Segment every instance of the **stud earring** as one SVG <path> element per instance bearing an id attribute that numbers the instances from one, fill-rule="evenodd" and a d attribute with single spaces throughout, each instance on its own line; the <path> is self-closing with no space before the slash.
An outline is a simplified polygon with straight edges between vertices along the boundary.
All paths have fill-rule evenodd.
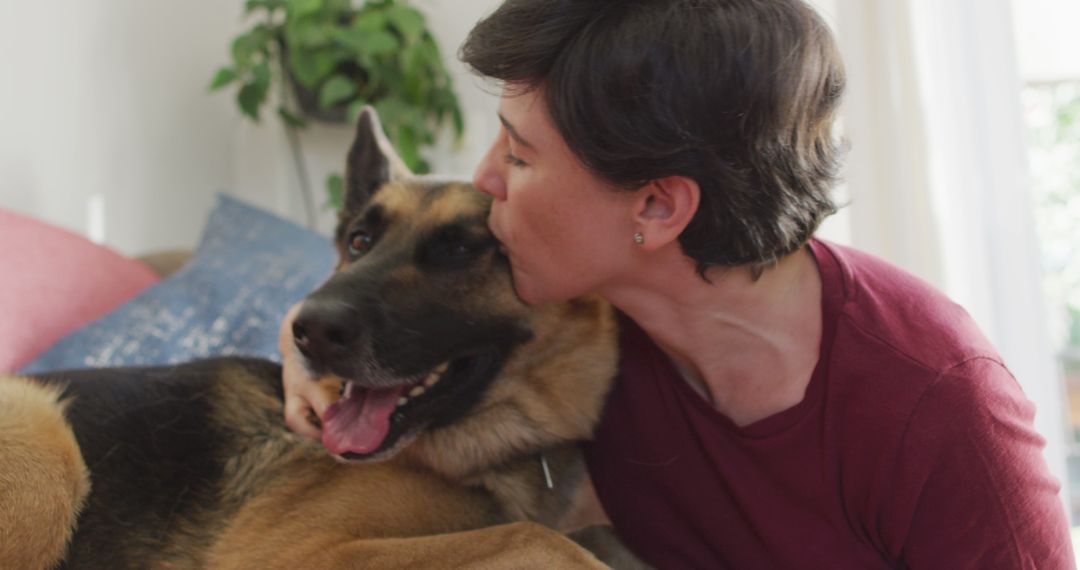
<path id="1" fill-rule="evenodd" d="M 633 239 L 634 243 L 639 245 L 643 244 L 645 240 L 644 235 L 640 232 L 636 232 L 633 237 Z"/>

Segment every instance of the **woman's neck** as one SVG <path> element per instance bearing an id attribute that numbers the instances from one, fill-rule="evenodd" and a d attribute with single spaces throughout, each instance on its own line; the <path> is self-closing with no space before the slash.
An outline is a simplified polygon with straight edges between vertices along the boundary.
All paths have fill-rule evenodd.
<path id="1" fill-rule="evenodd" d="M 708 271 L 709 283 L 696 274 L 694 264 L 678 251 L 660 252 L 648 261 L 650 269 L 625 280 L 624 284 L 607 288 L 600 293 L 637 323 L 672 360 L 684 379 L 718 410 L 742 427 L 791 407 L 802 400 L 819 355 L 822 325 L 820 277 L 811 253 L 805 247 L 785 258 L 754 280 L 748 267 L 714 268 Z"/>

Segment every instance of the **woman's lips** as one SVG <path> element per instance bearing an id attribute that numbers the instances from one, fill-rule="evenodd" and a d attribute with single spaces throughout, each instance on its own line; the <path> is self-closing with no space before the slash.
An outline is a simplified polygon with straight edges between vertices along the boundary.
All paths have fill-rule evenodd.
<path id="1" fill-rule="evenodd" d="M 503 255 L 509 257 L 509 250 L 501 237 L 499 232 L 489 217 L 488 223 L 489 229 L 494 237 L 498 243 L 498 251 Z"/>

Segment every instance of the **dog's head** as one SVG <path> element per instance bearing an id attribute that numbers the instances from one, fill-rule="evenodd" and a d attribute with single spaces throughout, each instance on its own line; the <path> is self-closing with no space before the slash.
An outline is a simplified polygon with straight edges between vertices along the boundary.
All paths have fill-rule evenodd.
<path id="1" fill-rule="evenodd" d="M 491 199 L 466 183 L 411 175 L 386 141 L 374 111 L 368 108 L 359 117 L 356 137 L 348 156 L 344 206 L 336 233 L 339 261 L 335 275 L 306 299 L 293 327 L 296 344 L 314 375 L 344 378 L 342 396 L 323 417 L 323 443 L 330 452 L 352 460 L 386 458 L 423 435 L 415 450 L 448 472 L 466 472 L 473 464 L 536 445 L 586 437 L 596 421 L 614 369 L 614 326 L 607 307 L 593 299 L 530 309 L 515 296 L 508 264 L 486 223 Z M 502 430 L 489 446 L 477 440 L 491 435 L 473 431 Z M 439 439 L 437 450 L 420 442 Z"/>

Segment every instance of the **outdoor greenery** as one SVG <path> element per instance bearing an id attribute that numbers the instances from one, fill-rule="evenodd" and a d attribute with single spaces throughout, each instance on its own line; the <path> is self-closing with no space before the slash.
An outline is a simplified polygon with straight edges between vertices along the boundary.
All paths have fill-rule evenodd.
<path id="1" fill-rule="evenodd" d="M 351 0 L 247 0 L 244 12 L 252 25 L 231 42 L 231 64 L 218 69 L 209 86 L 212 91 L 236 84 L 236 101 L 243 114 L 258 122 L 274 88 L 281 88 L 277 114 L 289 128 L 303 128 L 309 119 L 352 123 L 364 105 L 373 105 L 379 114 L 388 136 L 413 172 L 426 173 L 430 168 L 420 149 L 433 144 L 440 129 L 448 123 L 459 139 L 463 132 L 463 117 L 437 44 L 429 31 L 423 14 L 404 0 L 369 0 L 356 7 Z M 341 177 L 333 174 L 328 181 L 331 205 L 340 207 Z"/>
<path id="2" fill-rule="evenodd" d="M 1072 349 L 1080 349 L 1080 81 L 1074 81 L 1028 86 L 1024 94 L 1030 138 L 1032 176 L 1036 206 L 1037 223 L 1042 245 L 1044 266 L 1047 274 L 1047 288 L 1049 296 L 1061 310 L 1055 316 L 1056 338 Z"/>

